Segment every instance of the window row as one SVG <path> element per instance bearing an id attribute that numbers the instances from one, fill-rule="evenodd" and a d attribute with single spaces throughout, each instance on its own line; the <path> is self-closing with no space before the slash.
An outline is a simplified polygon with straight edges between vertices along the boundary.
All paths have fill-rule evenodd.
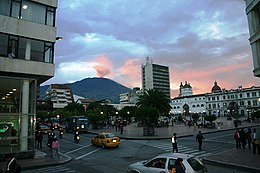
<path id="1" fill-rule="evenodd" d="M 237 94 L 228 95 L 224 95 L 222 96 L 223 100 L 229 99 L 240 98 L 246 98 L 244 97 L 248 98 L 253 97 L 257 97 L 257 92 L 248 93 L 250 92 L 246 93 L 243 94 L 241 93 L 237 95 Z M 220 96 L 214 96 L 212 97 L 208 97 L 208 101 L 211 101 L 220 100 Z M 258 96 L 260 96 L 260 92 L 259 91 Z"/>
<path id="2" fill-rule="evenodd" d="M 54 43 L 41 41 L 25 38 L 11 35 L 3 34 L 0 33 L 0 41 L 1 39 L 0 46 L 0 56 L 11 58 L 22 59 L 26 59 L 26 48 L 28 53 L 28 50 L 30 50 L 30 60 L 33 61 L 45 62 L 49 63 L 53 63 L 53 57 Z"/>
<path id="3" fill-rule="evenodd" d="M 1 0 L 0 3 L 0 15 L 4 15 L 9 16 L 28 21 L 42 24 L 50 26 L 55 26 L 55 16 L 56 10 L 55 8 L 40 4 L 26 0 Z"/>

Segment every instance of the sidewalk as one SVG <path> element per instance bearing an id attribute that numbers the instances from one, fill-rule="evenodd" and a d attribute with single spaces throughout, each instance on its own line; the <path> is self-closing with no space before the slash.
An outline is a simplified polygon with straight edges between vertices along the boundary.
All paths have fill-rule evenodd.
<path id="1" fill-rule="evenodd" d="M 194 128 L 193 126 L 189 127 L 184 125 L 180 125 L 174 124 L 174 126 L 169 125 L 169 127 L 154 128 L 157 134 L 154 136 L 149 137 L 147 136 L 143 136 L 143 127 L 138 127 L 134 124 L 127 125 L 124 129 L 123 134 L 120 134 L 120 132 L 115 130 L 115 128 L 105 128 L 97 130 L 90 129 L 89 133 L 93 134 L 97 134 L 103 132 L 111 132 L 123 139 L 146 140 L 152 139 L 155 140 L 166 139 L 170 139 L 175 132 L 179 138 L 187 136 L 194 136 L 200 131 L 203 133 L 213 133 L 219 131 L 230 130 L 235 129 L 234 126 L 233 121 L 228 121 L 224 119 L 219 120 L 224 124 L 218 128 L 213 129 L 201 128 Z M 254 155 L 247 149 L 245 150 L 232 150 L 214 155 L 210 155 L 204 158 L 205 161 L 212 163 L 219 164 L 222 166 L 229 166 L 242 168 L 247 170 L 260 172 L 260 155 Z M 47 146 L 44 146 L 42 151 L 36 150 L 34 159 L 19 160 L 22 166 L 22 170 L 34 169 L 37 168 L 50 166 L 62 164 L 69 162 L 72 158 L 64 154 L 60 153 L 61 158 L 59 160 L 55 160 L 51 158 Z M 256 127 L 260 127 L 260 124 L 243 122 L 239 128 Z M 0 162 L 0 168 L 5 168 L 5 162 Z"/>

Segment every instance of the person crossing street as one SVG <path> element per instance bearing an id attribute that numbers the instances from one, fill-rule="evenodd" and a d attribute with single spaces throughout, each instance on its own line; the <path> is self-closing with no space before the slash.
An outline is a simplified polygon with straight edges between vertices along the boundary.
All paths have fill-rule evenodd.
<path id="1" fill-rule="evenodd" d="M 203 140 L 205 141 L 205 139 L 202 134 L 200 130 L 196 137 L 196 141 L 197 141 L 199 145 L 199 149 L 201 152 L 202 148 L 202 144 Z"/>

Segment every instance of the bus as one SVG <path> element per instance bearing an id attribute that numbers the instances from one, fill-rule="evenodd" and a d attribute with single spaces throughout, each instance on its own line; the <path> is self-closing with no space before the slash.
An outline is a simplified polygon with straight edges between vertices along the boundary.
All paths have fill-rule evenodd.
<path id="1" fill-rule="evenodd" d="M 88 118 L 80 116 L 76 116 L 72 117 L 66 118 L 66 124 L 65 128 L 67 132 L 71 131 L 73 132 L 77 126 L 79 127 L 79 131 L 81 132 L 85 132 L 85 133 L 87 132 L 89 127 L 89 123 Z"/>

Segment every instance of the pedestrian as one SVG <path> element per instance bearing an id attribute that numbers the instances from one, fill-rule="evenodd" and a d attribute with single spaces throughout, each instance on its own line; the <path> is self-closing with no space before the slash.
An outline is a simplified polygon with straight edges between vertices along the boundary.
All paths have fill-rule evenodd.
<path id="1" fill-rule="evenodd" d="M 185 173 L 186 169 L 183 163 L 183 159 L 181 158 L 177 158 L 175 162 L 176 172 L 177 173 Z"/>
<path id="2" fill-rule="evenodd" d="M 60 159 L 59 152 L 60 144 L 59 143 L 57 139 L 58 138 L 54 138 L 52 144 L 52 151 L 53 149 L 52 153 L 52 157 L 54 160 L 55 156 L 54 158 L 54 152 L 59 160 L 59 157 Z"/>
<path id="3" fill-rule="evenodd" d="M 251 133 L 252 142 L 253 154 L 256 154 L 256 149 L 258 153 L 259 155 L 260 153 L 260 146 L 259 142 L 260 138 L 259 140 L 259 135 L 256 131 L 256 128 L 254 128 L 252 134 Z"/>
<path id="4" fill-rule="evenodd" d="M 36 145 L 37 150 L 38 148 L 42 149 L 42 145 L 43 137 L 40 131 L 38 131 L 36 135 L 37 147 Z"/>
<path id="5" fill-rule="evenodd" d="M 249 150 L 251 150 L 251 144 L 252 140 L 251 136 L 252 132 L 251 128 L 249 126 L 247 133 L 246 132 L 248 146 Z"/>
<path id="6" fill-rule="evenodd" d="M 174 133 L 171 140 L 172 140 L 172 150 L 173 154 L 176 149 L 176 153 L 178 153 L 177 138 L 177 134 L 175 133 Z"/>
<path id="7" fill-rule="evenodd" d="M 21 167 L 17 160 L 15 158 L 12 154 L 5 154 L 5 156 L 4 157 L 7 162 L 6 167 L 5 173 L 21 173 Z"/>
<path id="8" fill-rule="evenodd" d="M 196 141 L 198 142 L 199 146 L 199 150 L 202 150 L 202 141 L 204 140 L 205 142 L 205 139 L 202 134 L 200 130 L 196 137 Z"/>
<path id="9" fill-rule="evenodd" d="M 168 169 L 168 173 L 176 173 L 176 166 L 174 165 L 170 165 Z"/>
<path id="10" fill-rule="evenodd" d="M 237 128 L 236 130 L 233 137 L 236 142 L 236 147 L 237 149 L 241 148 L 240 137 L 239 131 Z"/>
<path id="11" fill-rule="evenodd" d="M 243 149 L 245 149 L 246 143 L 247 138 L 246 140 L 246 134 L 244 130 L 244 128 L 241 128 L 240 132 L 239 130 L 240 140 L 241 144 Z"/>

